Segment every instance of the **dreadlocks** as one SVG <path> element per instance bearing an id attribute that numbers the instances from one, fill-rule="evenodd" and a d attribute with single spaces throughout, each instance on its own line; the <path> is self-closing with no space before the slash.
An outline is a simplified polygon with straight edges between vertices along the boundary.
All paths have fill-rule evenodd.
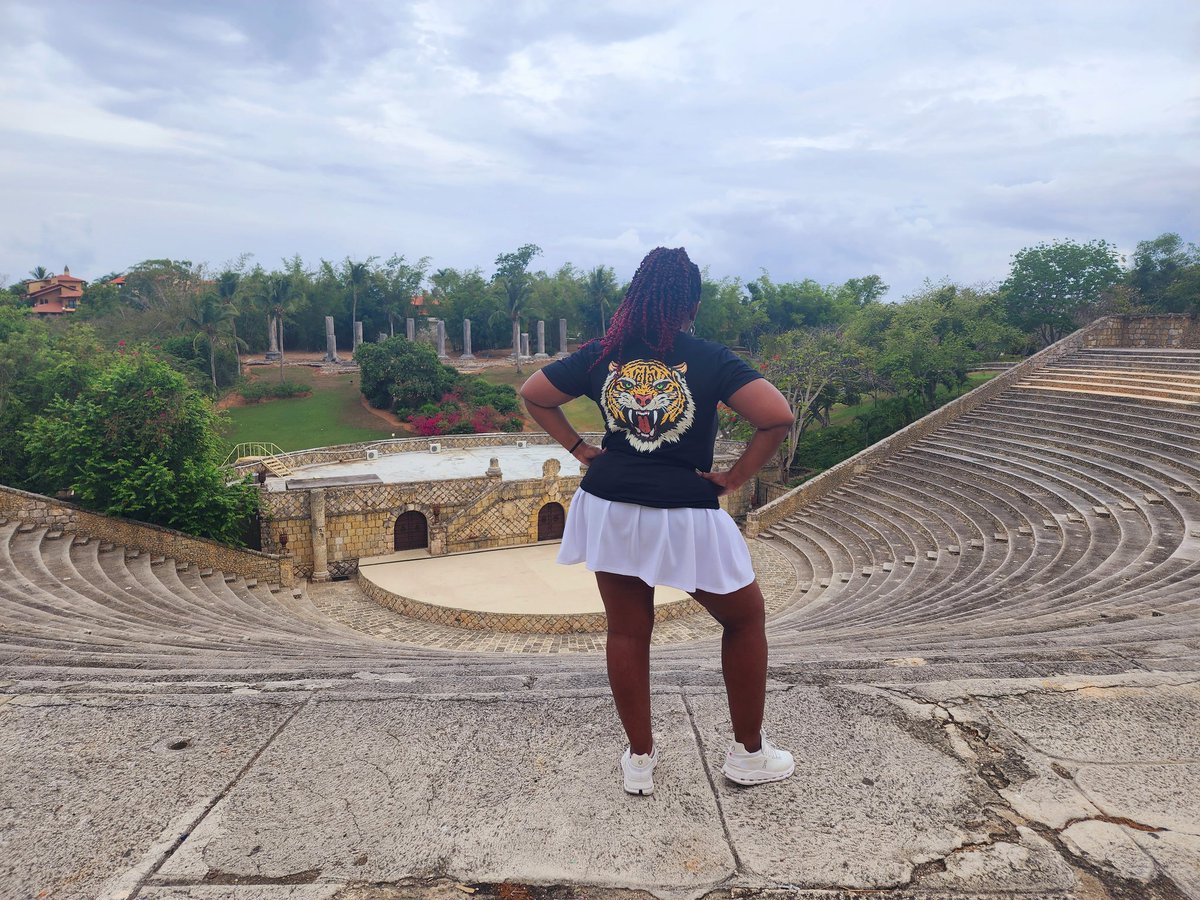
<path id="1" fill-rule="evenodd" d="M 603 359 L 613 357 L 620 363 L 624 345 L 640 339 L 661 356 L 665 356 L 673 347 L 676 335 L 692 310 L 699 301 L 701 292 L 701 278 L 699 269 L 689 258 L 685 249 L 657 247 L 643 259 L 621 303 L 613 314 L 606 333 L 600 338 L 601 352 L 593 363 L 593 368 Z"/>

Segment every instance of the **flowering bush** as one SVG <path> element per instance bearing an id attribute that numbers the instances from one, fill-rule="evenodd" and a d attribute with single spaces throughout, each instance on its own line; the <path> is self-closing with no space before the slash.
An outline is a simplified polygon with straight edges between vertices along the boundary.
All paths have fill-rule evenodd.
<path id="1" fill-rule="evenodd" d="M 444 394 L 438 404 L 426 404 L 417 412 L 409 416 L 407 420 L 420 436 L 480 433 L 503 431 L 509 432 L 522 430 L 522 421 L 519 415 L 505 414 L 489 404 L 475 405 L 465 398 L 461 387 Z"/>

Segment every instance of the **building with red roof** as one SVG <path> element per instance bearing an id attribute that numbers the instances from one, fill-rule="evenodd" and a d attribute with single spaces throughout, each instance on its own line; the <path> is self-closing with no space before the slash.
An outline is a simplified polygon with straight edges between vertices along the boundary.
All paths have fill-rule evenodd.
<path id="1" fill-rule="evenodd" d="M 27 298 L 31 301 L 34 313 L 40 315 L 57 315 L 76 312 L 86 282 L 82 279 L 72 276 L 68 267 L 64 267 L 64 274 L 52 276 L 46 279 L 34 280 L 26 283 Z"/>

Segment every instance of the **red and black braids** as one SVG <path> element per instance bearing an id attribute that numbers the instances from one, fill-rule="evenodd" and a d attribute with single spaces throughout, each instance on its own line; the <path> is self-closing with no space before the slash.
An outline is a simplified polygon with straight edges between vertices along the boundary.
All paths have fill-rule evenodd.
<path id="1" fill-rule="evenodd" d="M 691 261 L 684 248 L 657 247 L 646 255 L 634 276 L 604 335 L 598 339 L 602 348 L 592 368 L 604 359 L 613 358 L 620 364 L 624 345 L 640 340 L 654 350 L 658 356 L 665 357 L 673 347 L 676 335 L 700 299 L 701 291 L 700 269 Z"/>

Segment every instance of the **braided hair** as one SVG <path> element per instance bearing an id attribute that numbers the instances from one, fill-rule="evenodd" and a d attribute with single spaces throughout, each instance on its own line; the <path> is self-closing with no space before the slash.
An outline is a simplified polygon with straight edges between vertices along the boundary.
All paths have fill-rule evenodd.
<path id="1" fill-rule="evenodd" d="M 700 269 L 691 261 L 684 248 L 656 247 L 643 259 L 621 303 L 613 314 L 606 332 L 599 340 L 601 349 L 591 368 L 595 367 L 603 359 L 613 357 L 620 364 L 624 346 L 640 339 L 663 358 L 673 348 L 676 335 L 700 299 L 701 291 Z"/>

